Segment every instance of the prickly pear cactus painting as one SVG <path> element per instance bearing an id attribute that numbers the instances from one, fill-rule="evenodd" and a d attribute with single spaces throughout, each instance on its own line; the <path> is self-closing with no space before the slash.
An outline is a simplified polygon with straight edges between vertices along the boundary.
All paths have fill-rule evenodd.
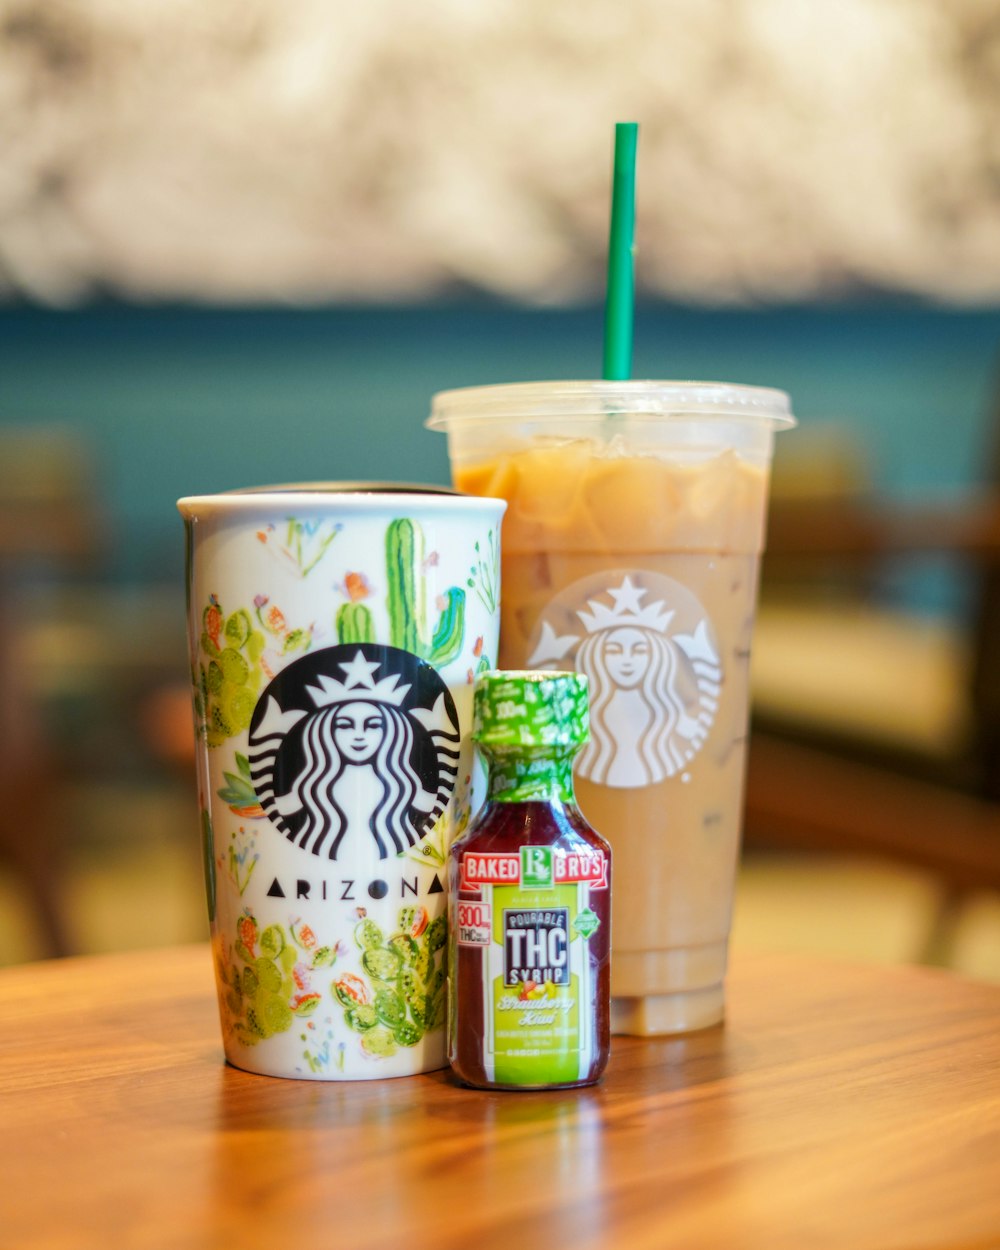
<path id="1" fill-rule="evenodd" d="M 195 679 L 195 709 L 209 745 L 217 746 L 249 725 L 260 684 L 261 675 L 257 662 L 265 647 L 263 634 L 255 630 L 249 612 L 240 609 L 227 616 L 214 593 L 203 611 L 199 663 Z"/>
<path id="2" fill-rule="evenodd" d="M 296 1019 L 312 1016 L 323 1000 L 323 994 L 314 983 L 318 970 L 334 965 L 340 952 L 346 945 L 319 946 L 310 928 L 303 925 L 273 923 L 263 929 L 252 911 L 245 908 L 237 920 L 234 944 L 223 943 L 217 963 L 224 1030 L 230 1031 L 243 1046 L 253 1046 L 290 1028 Z"/>
<path id="3" fill-rule="evenodd" d="M 263 680 L 270 680 L 295 652 L 310 650 L 312 639 L 312 628 L 290 629 L 281 610 L 262 594 L 254 597 L 254 613 L 243 607 L 227 615 L 217 595 L 212 592 L 203 611 L 197 663 L 193 676 L 196 723 L 209 747 L 217 747 L 248 728 Z"/>
<path id="4" fill-rule="evenodd" d="M 343 1008 L 348 1027 L 361 1035 L 361 1046 L 366 1055 L 389 1057 L 400 1047 L 416 1046 L 426 1033 L 443 1027 L 445 1016 L 445 968 L 446 922 L 443 914 L 428 922 L 428 911 L 419 905 L 401 908 L 396 919 L 396 932 L 388 936 L 361 908 L 354 934 L 355 944 L 361 950 L 360 975 L 346 973 L 335 979 L 330 989 Z"/>

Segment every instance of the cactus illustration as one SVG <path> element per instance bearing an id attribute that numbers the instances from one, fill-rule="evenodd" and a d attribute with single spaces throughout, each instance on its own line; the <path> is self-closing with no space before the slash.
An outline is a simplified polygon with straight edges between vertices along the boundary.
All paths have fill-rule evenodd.
<path id="1" fill-rule="evenodd" d="M 398 518 L 390 523 L 386 536 L 387 604 L 390 622 L 390 637 L 392 645 L 415 654 L 420 654 L 418 624 L 423 622 L 426 612 L 426 598 L 423 583 L 418 577 L 423 556 L 422 530 L 409 518 Z"/>
<path id="2" fill-rule="evenodd" d="M 242 608 L 227 616 L 214 593 L 203 611 L 199 662 L 193 675 L 195 688 L 195 707 L 200 727 L 209 747 L 219 747 L 230 737 L 248 728 L 262 677 L 258 663 L 265 646 L 264 634 L 254 628 L 250 614 Z"/>
<path id="3" fill-rule="evenodd" d="M 467 580 L 467 587 L 475 590 L 482 603 L 491 614 L 495 611 L 499 601 L 500 551 L 492 528 L 488 533 L 488 552 L 482 552 L 478 540 L 475 545 L 476 559 L 470 570 L 470 576 Z"/>
<path id="4" fill-rule="evenodd" d="M 439 667 L 450 663 L 459 653 L 464 635 L 465 592 L 457 587 L 450 588 L 445 594 L 441 616 L 429 637 L 427 624 L 426 586 L 423 578 L 424 540 L 420 526 L 408 518 L 398 518 L 390 523 L 386 536 L 387 601 L 390 621 L 390 640 L 393 645 L 409 651 Z"/>
<path id="5" fill-rule="evenodd" d="M 352 643 L 366 643 L 375 641 L 373 620 L 370 611 L 366 605 L 359 603 L 346 603 L 341 606 L 336 615 L 336 627 L 339 641 L 343 644 Z"/>
<path id="6" fill-rule="evenodd" d="M 419 525 L 408 518 L 397 518 L 389 524 L 386 534 L 386 583 L 391 645 L 410 652 L 438 667 L 446 665 L 457 657 L 462 647 L 465 623 L 465 591 L 457 587 L 450 587 L 439 600 L 440 614 L 433 628 L 429 628 L 424 570 L 424 537 Z M 365 604 L 349 603 L 342 606 L 336 615 L 336 627 L 340 643 L 375 641 L 371 613 Z"/>
<path id="7" fill-rule="evenodd" d="M 465 591 L 452 586 L 443 596 L 444 604 L 438 623 L 431 640 L 429 649 L 425 656 L 432 664 L 439 665 L 447 664 L 457 656 L 461 649 L 464 633 Z"/>
<path id="8" fill-rule="evenodd" d="M 231 948 L 224 940 L 217 955 L 224 1029 L 245 1046 L 253 1046 L 291 1028 L 296 1019 L 313 1016 L 323 997 L 322 990 L 312 985 L 312 978 L 319 970 L 332 966 L 345 945 L 316 947 L 313 933 L 308 928 L 273 924 L 262 929 L 251 909 L 246 908 L 236 922 L 236 940 Z"/>

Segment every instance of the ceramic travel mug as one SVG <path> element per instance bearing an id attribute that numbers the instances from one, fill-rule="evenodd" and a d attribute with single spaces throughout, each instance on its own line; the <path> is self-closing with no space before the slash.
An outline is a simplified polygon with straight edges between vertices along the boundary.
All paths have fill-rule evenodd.
<path id="1" fill-rule="evenodd" d="M 347 488 L 333 483 L 184 498 L 177 504 L 186 524 L 189 638 L 194 694 L 197 768 L 211 933 L 226 1058 L 239 1067 L 267 1075 L 336 1080 L 409 1075 L 445 1065 L 446 859 L 449 846 L 483 799 L 470 742 L 473 678 L 496 662 L 499 589 L 499 529 L 504 503 L 427 489 Z"/>
<path id="2" fill-rule="evenodd" d="M 505 668 L 576 668 L 589 676 L 591 739 L 576 763 L 576 792 L 583 814 L 612 844 L 615 867 L 611 986 L 613 1031 L 640 1034 L 678 1032 L 714 1024 L 722 1018 L 728 938 L 741 830 L 750 651 L 774 431 L 794 424 L 784 392 L 718 383 L 573 381 L 475 388 L 436 395 L 430 425 L 447 431 L 454 483 L 461 491 L 505 498 L 500 665 Z"/>

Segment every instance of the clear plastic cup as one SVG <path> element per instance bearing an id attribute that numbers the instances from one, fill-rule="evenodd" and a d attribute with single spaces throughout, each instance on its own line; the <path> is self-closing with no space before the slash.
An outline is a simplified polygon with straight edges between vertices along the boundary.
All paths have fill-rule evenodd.
<path id="1" fill-rule="evenodd" d="M 578 668 L 591 682 L 591 741 L 577 763 L 577 795 L 585 816 L 611 842 L 614 856 L 612 1026 L 617 1033 L 656 1034 L 689 1031 L 719 1022 L 724 1010 L 723 986 L 742 819 L 750 651 L 774 432 L 794 425 L 787 394 L 776 390 L 715 383 L 642 381 L 575 381 L 483 387 L 436 394 L 428 426 L 446 431 L 454 485 L 465 493 L 504 498 L 500 665 L 513 668 Z"/>

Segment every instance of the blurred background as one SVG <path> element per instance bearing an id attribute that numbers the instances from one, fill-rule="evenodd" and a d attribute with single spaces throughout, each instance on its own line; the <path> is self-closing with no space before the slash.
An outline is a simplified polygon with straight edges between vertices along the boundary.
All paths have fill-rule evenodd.
<path id="1" fill-rule="evenodd" d="M 932 962 L 1000 981 L 1000 150 L 1000 10 L 993 0 L 870 0 L 628 0 L 540 6 L 527 0 L 272 4 L 265 0 L 0 0 L 0 961 L 202 939 L 206 934 L 188 720 L 180 495 L 316 477 L 448 481 L 444 439 L 421 428 L 433 391 L 467 384 L 599 375 L 613 121 L 640 121 L 635 376 L 710 378 L 777 386 L 790 391 L 801 428 L 780 439 L 754 664 L 754 722 L 735 942 L 877 960 Z"/>

